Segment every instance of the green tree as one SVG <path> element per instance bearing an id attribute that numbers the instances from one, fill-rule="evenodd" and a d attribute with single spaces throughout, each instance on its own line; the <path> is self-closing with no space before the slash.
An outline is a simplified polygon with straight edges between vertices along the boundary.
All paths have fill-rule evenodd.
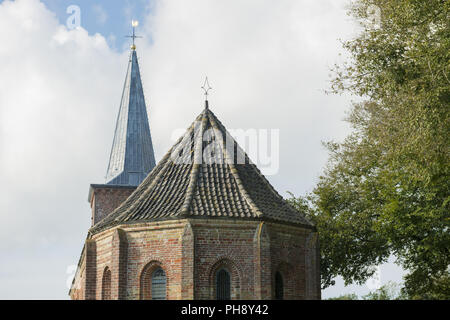
<path id="1" fill-rule="evenodd" d="M 389 282 L 374 291 L 372 291 L 365 295 L 360 298 L 355 293 L 341 295 L 341 296 L 329 298 L 328 300 L 404 300 L 409 298 L 401 291 L 400 286 L 394 282 Z"/>
<path id="2" fill-rule="evenodd" d="M 329 298 L 328 300 L 358 300 L 358 296 L 356 294 L 352 293 L 353 294 L 346 294 L 336 297 Z"/>
<path id="3" fill-rule="evenodd" d="M 305 212 L 317 225 L 320 237 L 323 287 L 332 286 L 334 277 L 341 275 L 346 284 L 365 282 L 374 272 L 373 267 L 386 261 L 390 255 L 395 255 L 399 264 L 406 270 L 404 293 L 412 298 L 427 299 L 450 299 L 449 269 L 450 261 L 450 178 L 449 174 L 450 106 L 450 0 L 357 0 L 350 9 L 350 15 L 365 22 L 378 12 L 380 25 L 376 27 L 367 24 L 357 37 L 343 43 L 350 55 L 348 62 L 335 66 L 335 77 L 332 82 L 332 93 L 347 92 L 359 97 L 359 103 L 354 103 L 346 120 L 352 125 L 352 132 L 342 143 L 330 142 L 326 144 L 330 154 L 329 162 L 314 191 L 306 197 L 292 198 L 291 202 Z"/>
<path id="4" fill-rule="evenodd" d="M 388 282 L 388 283 L 382 286 L 378 289 L 369 293 L 366 295 L 362 296 L 362 300 L 403 300 L 408 299 L 406 295 L 400 291 L 400 288 L 397 284 L 393 282 Z"/>

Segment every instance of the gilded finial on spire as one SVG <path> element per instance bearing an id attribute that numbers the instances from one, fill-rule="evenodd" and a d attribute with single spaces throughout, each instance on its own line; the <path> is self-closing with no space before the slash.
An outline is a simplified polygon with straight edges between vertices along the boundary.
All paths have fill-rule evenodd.
<path id="1" fill-rule="evenodd" d="M 140 36 L 136 36 L 135 33 L 135 29 L 139 24 L 138 20 L 132 20 L 132 24 L 133 32 L 131 36 L 125 36 L 131 38 L 132 38 L 132 42 L 131 49 L 134 50 L 136 49 L 135 40 L 137 38 L 143 38 Z"/>
<path id="2" fill-rule="evenodd" d="M 208 108 L 208 98 L 209 90 L 211 90 L 214 88 L 210 87 L 207 76 L 206 75 L 205 81 L 202 87 L 200 87 L 204 90 L 205 98 L 205 107 Z"/>

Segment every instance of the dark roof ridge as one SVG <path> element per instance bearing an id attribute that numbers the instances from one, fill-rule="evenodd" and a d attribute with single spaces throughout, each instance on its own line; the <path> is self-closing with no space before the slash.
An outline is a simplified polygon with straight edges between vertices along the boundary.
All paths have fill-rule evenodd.
<path id="1" fill-rule="evenodd" d="M 203 134 L 206 127 L 206 123 L 208 119 L 207 116 L 207 112 L 208 108 L 205 108 L 202 114 L 201 126 L 200 131 L 201 136 L 197 138 L 194 142 L 194 152 L 193 167 L 190 173 L 189 182 L 186 192 L 185 198 L 183 203 L 179 212 L 174 215 L 184 216 L 189 214 L 189 210 L 194 194 L 197 184 L 199 169 L 201 165 L 202 157 L 202 152 Z M 195 139 L 195 132 L 194 137 Z"/>
<path id="2" fill-rule="evenodd" d="M 250 207 L 254 209 L 256 214 L 260 217 L 264 215 L 263 214 L 252 200 L 244 186 L 238 174 L 234 162 L 234 158 L 230 161 L 225 160 L 228 165 L 230 166 L 230 170 L 233 176 L 236 181 L 238 187 L 244 196 L 246 200 Z M 229 135 L 228 131 L 224 128 L 220 128 L 215 120 L 216 116 L 212 111 L 208 109 L 209 113 L 212 115 L 210 119 L 211 125 L 215 128 L 220 131 L 224 131 L 225 135 Z M 230 156 L 226 147 L 226 144 L 224 147 L 223 138 L 227 138 L 222 136 L 222 140 L 219 142 L 226 157 L 229 158 Z M 233 140 L 233 144 L 237 144 L 234 139 Z"/>

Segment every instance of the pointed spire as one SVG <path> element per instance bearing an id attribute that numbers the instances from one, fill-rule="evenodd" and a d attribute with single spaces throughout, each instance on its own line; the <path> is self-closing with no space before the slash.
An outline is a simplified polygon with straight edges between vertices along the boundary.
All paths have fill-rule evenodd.
<path id="1" fill-rule="evenodd" d="M 136 52 L 132 45 L 125 82 L 122 95 L 110 157 L 106 178 L 106 183 L 112 185 L 125 185 L 138 186 L 155 166 L 155 160 L 146 107 Z"/>

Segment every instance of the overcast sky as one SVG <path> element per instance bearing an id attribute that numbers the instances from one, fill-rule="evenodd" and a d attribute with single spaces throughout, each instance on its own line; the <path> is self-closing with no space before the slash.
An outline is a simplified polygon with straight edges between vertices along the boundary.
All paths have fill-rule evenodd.
<path id="1" fill-rule="evenodd" d="M 312 190 L 326 162 L 327 154 L 320 141 L 341 140 L 350 132 L 347 124 L 342 121 L 350 105 L 351 97 L 327 95 L 323 92 L 329 87 L 330 67 L 343 59 L 339 54 L 346 56 L 338 40 L 354 36 L 358 28 L 346 14 L 346 0 L 213 0 L 109 1 L 0 0 L 0 175 L 2 181 L 0 195 L 0 299 L 67 299 L 68 268 L 77 263 L 90 223 L 90 211 L 87 196 L 90 183 L 103 183 L 106 170 L 129 52 L 129 40 L 125 38 L 131 18 L 140 19 L 138 33 L 144 37 L 136 41 L 155 152 L 158 161 L 173 143 L 173 133 L 187 127 L 203 109 L 203 96 L 200 88 L 207 74 L 211 83 L 210 107 L 228 129 L 280 129 L 279 171 L 267 178 L 284 197 L 288 191 L 301 195 Z M 79 28 L 71 29 L 67 27 L 67 7 L 72 4 L 79 5 L 82 23 Z M 367 286 L 345 288 L 339 280 L 337 285 L 323 292 L 324 297 L 335 296 L 347 292 L 368 293 Z M 401 269 L 391 263 L 381 267 L 381 281 L 401 281 Z"/>

